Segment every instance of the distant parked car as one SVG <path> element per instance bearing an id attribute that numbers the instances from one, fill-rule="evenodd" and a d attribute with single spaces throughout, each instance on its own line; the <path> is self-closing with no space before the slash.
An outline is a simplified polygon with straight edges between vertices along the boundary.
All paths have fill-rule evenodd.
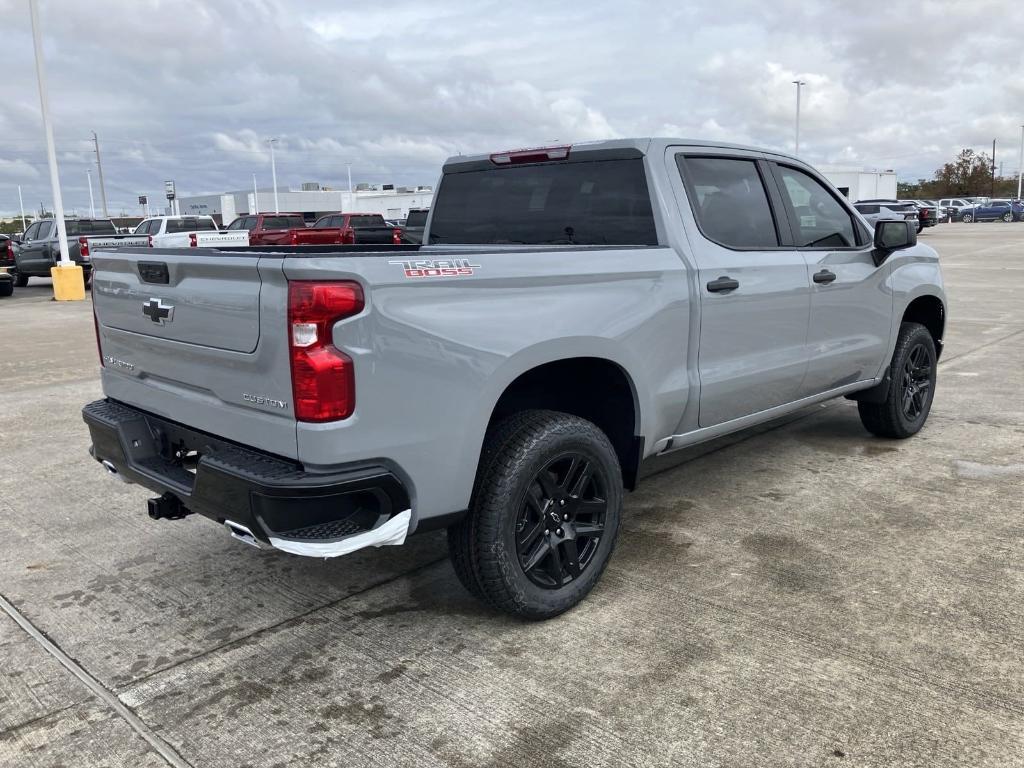
<path id="1" fill-rule="evenodd" d="M 242 230 L 247 230 L 249 234 L 249 242 L 250 246 L 271 245 L 291 245 L 291 230 L 306 228 L 306 223 L 303 213 L 269 213 L 267 214 L 253 214 L 238 217 L 227 226 L 227 231 Z"/>
<path id="2" fill-rule="evenodd" d="M 993 221 L 1000 220 L 1007 222 L 1020 221 L 1024 216 L 1024 205 L 1005 200 L 1001 201 L 992 200 L 986 204 L 978 205 L 964 212 L 961 217 L 961 221 L 969 223 L 975 221 Z"/>
<path id="3" fill-rule="evenodd" d="M 15 278 L 17 287 L 26 286 L 30 277 L 50 277 L 50 270 L 60 259 L 58 229 L 53 219 L 43 219 L 29 226 L 20 241 L 14 241 L 14 251 L 17 268 Z M 113 236 L 117 234 L 115 225 L 108 219 L 65 219 L 65 225 L 70 259 L 83 268 L 83 276 L 86 286 L 90 285 L 92 265 L 88 255 L 82 253 L 80 240 L 91 236 L 108 235 Z"/>
<path id="4" fill-rule="evenodd" d="M 402 239 L 404 243 L 421 244 L 429 209 L 411 209 L 405 222 Z"/>
<path id="5" fill-rule="evenodd" d="M 6 235 L 0 234 L 0 297 L 12 296 L 14 287 L 14 277 L 13 272 L 15 265 L 12 240 L 10 236 Z"/>
<path id="6" fill-rule="evenodd" d="M 195 216 L 159 216 L 146 219 L 137 226 L 133 235 L 147 237 L 149 247 L 193 247 L 244 246 L 250 244 L 247 233 L 236 231 L 221 231 L 212 217 L 207 215 Z"/>
<path id="7" fill-rule="evenodd" d="M 901 220 L 913 221 L 915 227 L 919 232 L 921 228 L 918 213 L 918 207 L 912 203 L 901 202 L 896 200 L 879 200 L 875 199 L 859 201 L 854 204 L 854 208 L 874 227 L 881 220 Z"/>
<path id="8" fill-rule="evenodd" d="M 5 269 L 10 272 L 16 271 L 16 267 L 13 238 L 5 234 L 0 234 L 0 269 Z"/>
<path id="9" fill-rule="evenodd" d="M 974 204 L 965 198 L 945 198 L 938 201 L 939 206 L 946 214 L 951 221 L 959 221 L 966 210 L 973 208 Z"/>
<path id="10" fill-rule="evenodd" d="M 401 228 L 388 224 L 380 214 L 364 213 L 338 213 L 324 216 L 317 220 L 312 227 L 294 229 L 290 231 L 289 245 L 358 244 L 401 244 Z"/>
<path id="11" fill-rule="evenodd" d="M 927 227 L 932 227 L 937 225 L 941 217 L 939 208 L 933 203 L 921 200 L 904 200 L 899 202 L 909 203 L 917 207 L 918 211 L 919 225 L 919 232 Z"/>

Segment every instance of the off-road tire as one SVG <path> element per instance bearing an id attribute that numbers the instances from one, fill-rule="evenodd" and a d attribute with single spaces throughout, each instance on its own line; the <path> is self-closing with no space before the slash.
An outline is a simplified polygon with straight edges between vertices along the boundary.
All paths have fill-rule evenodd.
<path id="1" fill-rule="evenodd" d="M 473 595 L 497 609 L 526 619 L 539 620 L 554 617 L 573 607 L 588 594 L 602 574 L 612 554 L 618 534 L 623 492 L 621 469 L 614 449 L 604 432 L 589 421 L 565 413 L 543 410 L 529 410 L 513 415 L 493 428 L 486 436 L 468 514 L 462 521 L 448 528 L 448 543 L 454 569 L 460 580 Z M 586 566 L 566 584 L 541 588 L 525 574 L 516 545 L 517 522 L 531 488 L 535 488 L 538 475 L 554 462 L 575 454 L 589 461 L 606 502 L 601 535 Z"/>
<path id="2" fill-rule="evenodd" d="M 24 287 L 28 285 L 29 276 L 18 272 L 15 276 L 15 287 Z"/>
<path id="3" fill-rule="evenodd" d="M 972 223 L 974 219 L 973 215 L 969 213 L 962 214 L 961 221 L 964 223 Z"/>
<path id="4" fill-rule="evenodd" d="M 937 356 L 934 341 L 929 331 L 921 324 L 904 321 L 901 325 L 889 372 L 888 392 L 883 402 L 858 401 L 858 410 L 862 423 L 867 430 L 880 437 L 903 439 L 916 434 L 923 426 L 929 414 L 937 381 Z M 905 406 L 907 391 L 908 361 L 920 348 L 928 360 L 927 389 L 919 405 L 919 412 L 912 416 L 908 415 Z M 920 374 L 921 381 L 925 380 L 925 374 Z M 920 392 L 919 385 L 915 391 Z"/>
<path id="5" fill-rule="evenodd" d="M 15 287 L 14 282 L 10 280 L 6 280 L 4 281 L 0 281 L 0 297 L 8 297 L 12 295 Z"/>
<path id="6" fill-rule="evenodd" d="M 1003 221 L 1008 223 L 1013 221 L 1013 215 L 1010 213 L 1006 213 L 1001 217 Z"/>

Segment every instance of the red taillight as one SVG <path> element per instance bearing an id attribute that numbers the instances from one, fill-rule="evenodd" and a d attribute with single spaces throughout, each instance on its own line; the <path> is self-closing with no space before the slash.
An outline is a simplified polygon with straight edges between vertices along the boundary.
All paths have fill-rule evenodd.
<path id="1" fill-rule="evenodd" d="M 572 146 L 564 146 L 524 149 L 491 154 L 490 159 L 492 163 L 499 165 L 505 165 L 554 161 L 567 159 Z"/>
<path id="2" fill-rule="evenodd" d="M 293 246 L 298 245 L 298 234 L 295 230 L 290 233 L 290 244 Z"/>
<path id="3" fill-rule="evenodd" d="M 197 247 L 197 233 L 193 232 L 194 233 L 189 233 L 189 247 Z"/>
<path id="4" fill-rule="evenodd" d="M 12 241 L 8 240 L 6 244 L 7 259 L 13 262 L 15 258 L 13 246 Z"/>
<path id="5" fill-rule="evenodd" d="M 87 259 L 90 255 L 88 240 L 86 237 L 80 237 L 78 241 L 80 248 L 80 256 Z"/>
<path id="6" fill-rule="evenodd" d="M 334 322 L 361 312 L 364 306 L 363 292 L 359 284 L 351 281 L 324 282 L 312 281 L 291 281 L 289 285 L 289 343 L 295 416 L 299 421 L 324 422 L 347 418 L 354 412 L 355 385 L 352 359 L 333 346 L 331 335 Z"/>
<path id="7" fill-rule="evenodd" d="M 393 229 L 392 238 L 392 243 L 399 246 L 402 242 L 402 229 L 398 227 Z"/>

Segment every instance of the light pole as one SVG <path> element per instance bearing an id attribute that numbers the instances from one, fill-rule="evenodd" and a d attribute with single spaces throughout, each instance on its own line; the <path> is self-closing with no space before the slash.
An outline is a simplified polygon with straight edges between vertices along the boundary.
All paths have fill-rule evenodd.
<path id="1" fill-rule="evenodd" d="M 276 166 L 274 150 L 274 145 L 278 139 L 274 137 L 267 140 L 270 148 L 272 171 L 272 180 L 274 195 L 275 213 L 280 213 L 278 195 L 276 176 Z"/>
<path id="2" fill-rule="evenodd" d="M 94 219 L 96 218 L 95 205 L 94 201 L 93 190 L 91 180 L 91 168 L 87 168 L 86 171 L 89 191 L 90 203 L 90 217 Z"/>
<path id="3" fill-rule="evenodd" d="M 805 81 L 795 80 L 791 82 L 796 85 L 797 90 L 796 95 L 796 107 L 795 130 L 795 146 L 794 155 L 799 155 L 800 135 L 800 122 L 801 100 L 801 92 L 802 86 L 806 85 Z"/>
<path id="4" fill-rule="evenodd" d="M 252 174 L 253 184 L 253 188 L 254 192 L 253 203 L 254 211 L 250 212 L 251 213 L 259 214 L 258 191 L 257 186 L 256 177 L 255 173 Z"/>
<path id="5" fill-rule="evenodd" d="M 93 131 L 93 139 L 99 176 L 99 180 L 104 217 L 109 218 L 102 166 L 97 134 Z"/>
<path id="6" fill-rule="evenodd" d="M 19 204 L 20 206 L 21 218 L 23 226 L 23 233 L 27 228 L 27 224 L 24 209 L 24 205 L 22 195 L 22 190 L 20 185 L 18 185 Z"/>
<path id="7" fill-rule="evenodd" d="M 1018 179 L 1017 200 L 1021 199 L 1022 187 L 1022 177 L 1024 177 L 1024 124 L 1021 127 L 1021 139 L 1018 168 Z"/>
<path id="8" fill-rule="evenodd" d="M 69 255 L 63 205 L 55 149 L 52 124 L 50 120 L 47 88 L 44 69 L 43 52 L 39 22 L 37 0 L 29 0 L 29 6 L 35 56 L 36 70 L 47 149 L 48 162 L 53 196 L 54 210 L 58 234 L 61 267 L 73 267 Z"/>

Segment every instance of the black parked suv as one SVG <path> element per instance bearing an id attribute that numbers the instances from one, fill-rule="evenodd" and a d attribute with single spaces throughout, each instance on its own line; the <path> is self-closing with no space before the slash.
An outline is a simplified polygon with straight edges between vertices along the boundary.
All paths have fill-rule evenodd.
<path id="1" fill-rule="evenodd" d="M 57 228 L 53 219 L 44 219 L 30 225 L 20 240 L 15 240 L 16 284 L 20 287 L 26 286 L 30 277 L 50 277 L 50 270 L 60 259 L 60 255 Z M 83 274 L 86 286 L 90 285 L 92 265 L 87 256 L 84 260 L 80 252 L 79 237 L 85 236 L 118 234 L 114 224 L 108 219 L 65 219 L 70 259 L 83 268 Z"/>

